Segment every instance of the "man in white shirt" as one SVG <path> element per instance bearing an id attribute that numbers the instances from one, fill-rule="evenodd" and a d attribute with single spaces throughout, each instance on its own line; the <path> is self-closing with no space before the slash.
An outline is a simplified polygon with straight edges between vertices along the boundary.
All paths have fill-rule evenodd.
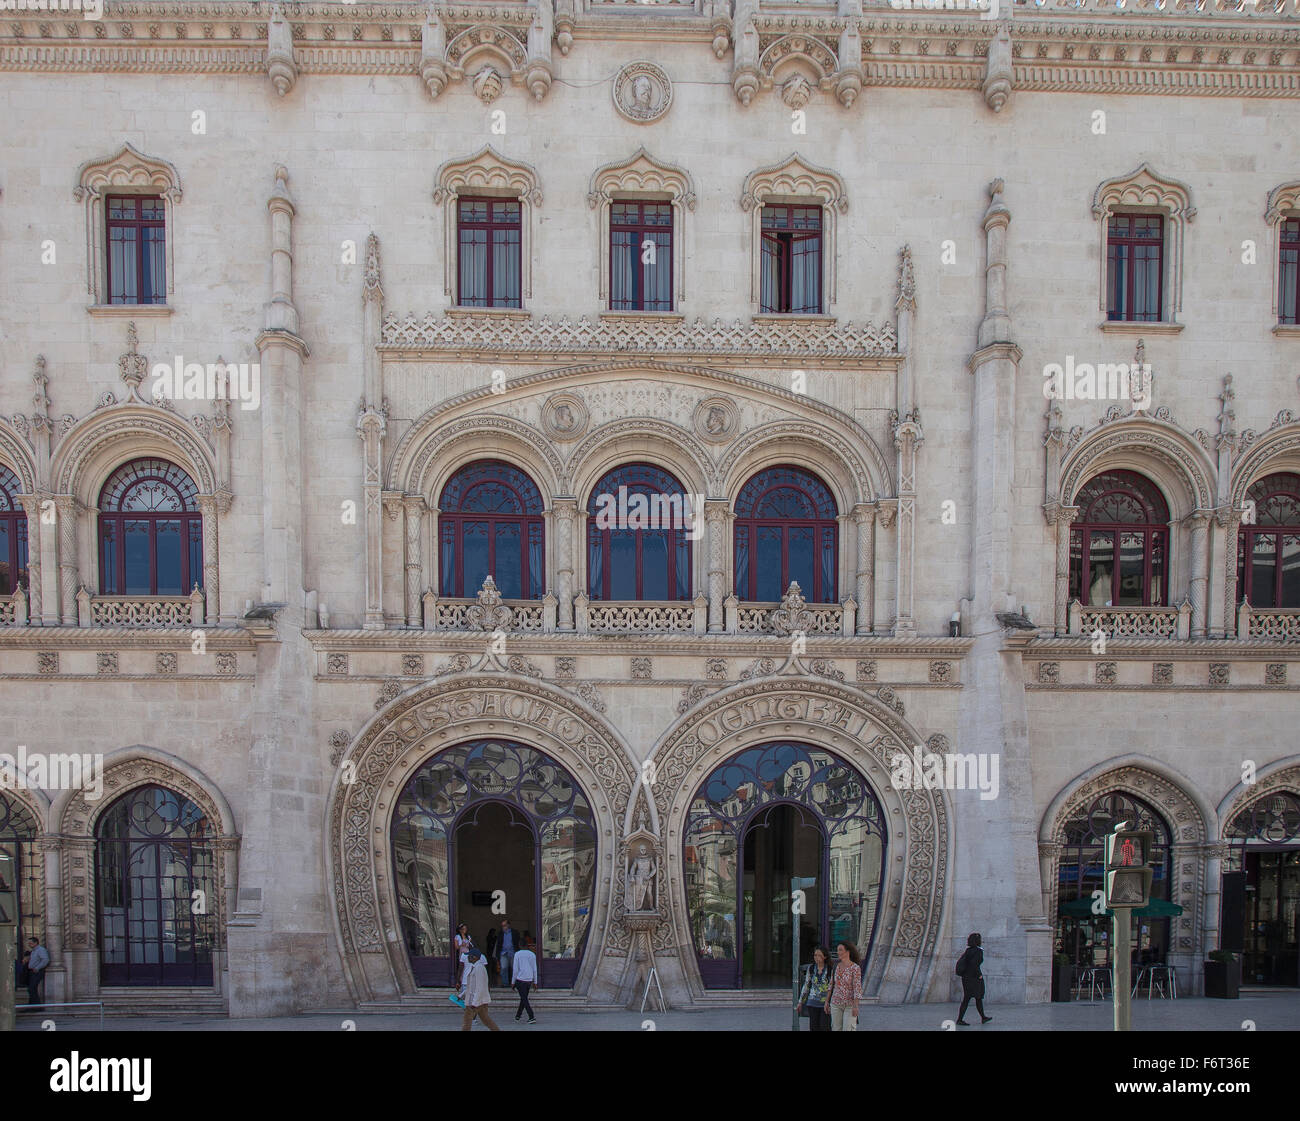
<path id="1" fill-rule="evenodd" d="M 489 982 L 485 960 L 477 948 L 469 949 L 464 986 L 465 1007 L 462 1020 L 462 1031 L 470 1031 L 475 1017 L 479 1018 L 491 1031 L 498 1031 L 499 1027 L 493 1022 L 486 1007 L 490 1003 Z"/>
<path id="2" fill-rule="evenodd" d="M 27 955 L 27 967 L 28 1007 L 43 1007 L 40 992 L 46 970 L 50 963 L 49 953 L 40 943 L 38 938 L 30 937 Z"/>
<path id="3" fill-rule="evenodd" d="M 515 954 L 513 962 L 514 987 L 519 994 L 520 1001 L 515 1018 L 517 1022 L 524 1012 L 528 1011 L 528 1024 L 535 1024 L 536 1020 L 528 998 L 529 991 L 534 985 L 538 986 L 538 961 L 533 949 L 534 944 L 530 938 L 524 948 Z"/>

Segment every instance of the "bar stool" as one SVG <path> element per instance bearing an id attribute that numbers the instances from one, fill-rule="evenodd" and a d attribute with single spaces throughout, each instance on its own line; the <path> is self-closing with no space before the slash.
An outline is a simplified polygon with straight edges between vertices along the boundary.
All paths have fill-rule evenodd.
<path id="1" fill-rule="evenodd" d="M 1144 979 L 1148 990 L 1148 1001 L 1152 998 L 1153 990 L 1159 989 L 1162 998 L 1177 999 L 1176 986 L 1176 968 L 1160 962 L 1140 967 L 1135 981 L 1131 995 L 1136 996 Z"/>
<path id="2" fill-rule="evenodd" d="M 1085 984 L 1089 987 L 1089 1001 L 1093 1003 L 1096 999 L 1096 993 L 1100 989 L 1103 999 L 1106 999 L 1107 989 L 1113 994 L 1113 977 L 1109 966 L 1091 966 L 1084 969 L 1080 977 L 1079 987 L 1081 993 Z"/>

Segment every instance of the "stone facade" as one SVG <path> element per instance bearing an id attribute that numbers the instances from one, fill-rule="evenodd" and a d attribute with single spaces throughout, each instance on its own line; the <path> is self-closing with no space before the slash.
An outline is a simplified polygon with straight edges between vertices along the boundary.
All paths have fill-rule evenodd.
<path id="1" fill-rule="evenodd" d="M 550 754 L 581 786 L 599 823 L 591 929 L 573 992 L 595 1006 L 631 1001 L 651 952 L 673 1004 L 727 999 L 702 985 L 684 893 L 683 821 L 706 774 L 748 744 L 795 739 L 847 759 L 874 789 L 889 835 L 867 993 L 885 1002 L 950 999 L 953 961 L 970 930 L 983 932 L 991 1000 L 1047 999 L 1065 822 L 1107 791 L 1142 798 L 1167 819 L 1171 839 L 1172 961 L 1191 991 L 1220 935 L 1219 879 L 1228 823 L 1265 790 L 1300 792 L 1293 676 L 1300 612 L 1239 608 L 1234 544 L 1252 482 L 1300 466 L 1299 328 L 1278 323 L 1278 227 L 1300 211 L 1300 18 L 1232 6 L 1002 4 L 1002 12 L 902 10 L 859 0 L 789 7 L 751 0 L 640 4 L 566 0 L 452 5 L 106 2 L 101 21 L 42 11 L 0 12 L 0 60 L 10 112 L 0 126 L 1 463 L 18 477 L 29 542 L 29 585 L 0 603 L 0 716 L 28 751 L 103 755 L 105 799 L 72 788 L 8 791 L 34 819 L 54 1001 L 99 991 L 93 856 L 98 816 L 115 796 L 156 781 L 201 806 L 216 850 L 214 993 L 234 1016 L 422 999 L 398 931 L 388 824 L 402 780 L 443 746 L 506 735 Z M 613 605 L 588 598 L 585 511 L 594 482 L 627 461 L 661 465 L 706 502 L 686 601 Z M 532 602 L 439 593 L 438 495 L 457 468 L 487 457 L 527 470 L 545 500 L 545 596 Z M 839 511 L 837 603 L 744 603 L 735 589 L 730 519 L 739 489 L 761 468 L 792 462 L 819 473 Z M 178 463 L 198 487 L 204 563 L 185 596 L 101 595 L 96 504 L 111 472 L 140 455 Z M 1110 468 L 1144 472 L 1170 506 L 1168 607 L 1094 610 L 1069 601 L 1069 540 L 1080 488 Z M 457 308 L 455 202 L 478 191 L 521 204 L 522 309 Z M 608 311 L 610 203 L 642 193 L 672 205 L 674 311 Z M 771 201 L 822 207 L 824 315 L 760 315 L 761 209 Z M 107 303 L 103 200 L 114 191 L 162 198 L 166 224 L 165 304 Z M 1106 218 L 1136 206 L 1162 214 L 1166 231 L 1164 318 L 1143 324 L 1106 321 Z M 1067 360 L 1151 365 L 1150 406 L 1046 399 L 1038 371 Z M 918 745 L 1000 759 L 1001 790 L 894 789 L 891 758 Z M 147 372 L 172 361 L 259 365 L 258 404 L 151 397 Z M 626 856 L 635 842 L 658 854 L 657 912 L 626 911 Z M 197 1008 L 193 994 L 159 989 L 160 1004 Z"/>

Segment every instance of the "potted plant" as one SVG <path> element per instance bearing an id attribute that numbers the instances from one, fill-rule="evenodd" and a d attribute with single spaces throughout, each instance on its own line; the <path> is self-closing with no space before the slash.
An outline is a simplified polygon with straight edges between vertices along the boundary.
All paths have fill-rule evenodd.
<path id="1" fill-rule="evenodd" d="M 1052 1002 L 1067 1002 L 1072 999 L 1073 979 L 1073 972 L 1069 956 L 1065 953 L 1057 951 L 1053 957 L 1052 982 Z"/>
<path id="2" fill-rule="evenodd" d="M 1208 959 L 1204 964 L 1205 996 L 1210 998 L 1233 999 L 1239 998 L 1242 964 L 1240 959 L 1234 951 L 1214 950 L 1209 953 Z"/>

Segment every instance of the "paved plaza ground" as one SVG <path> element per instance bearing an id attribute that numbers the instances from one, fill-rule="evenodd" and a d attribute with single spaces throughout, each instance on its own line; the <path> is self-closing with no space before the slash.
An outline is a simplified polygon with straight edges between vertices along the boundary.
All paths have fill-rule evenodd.
<path id="1" fill-rule="evenodd" d="M 790 1031 L 790 1009 L 778 1006 L 658 1012 L 547 1010 L 545 992 L 532 998 L 539 1022 L 534 1026 L 513 1021 L 514 1003 L 504 990 L 493 990 L 492 1016 L 505 1031 L 615 1031 L 652 1030 L 675 1031 Z M 106 1017 L 104 1032 L 158 1031 L 333 1031 L 344 1030 L 371 1031 L 459 1031 L 462 1013 L 447 1002 L 439 989 L 440 1007 L 431 999 L 428 1012 L 378 1013 L 339 1012 L 266 1019 L 239 1019 L 168 1017 Z M 1132 1029 L 1139 1032 L 1198 1031 L 1261 1031 L 1300 1031 L 1300 991 L 1243 994 L 1239 1000 L 1184 998 L 1174 1001 L 1139 998 L 1133 1001 Z M 1082 1002 L 985 1007 L 994 1021 L 981 1027 L 973 1008 L 967 1011 L 971 1027 L 951 1029 L 967 1033 L 1113 1030 L 1111 1004 Z M 942 1030 L 956 1019 L 957 1005 L 921 1004 L 885 1007 L 863 1005 L 860 1030 L 885 1032 Z M 58 1029 L 99 1031 L 97 1018 L 71 1017 L 52 1009 L 47 1017 Z M 41 1030 L 36 1015 L 19 1010 L 18 1030 Z"/>

